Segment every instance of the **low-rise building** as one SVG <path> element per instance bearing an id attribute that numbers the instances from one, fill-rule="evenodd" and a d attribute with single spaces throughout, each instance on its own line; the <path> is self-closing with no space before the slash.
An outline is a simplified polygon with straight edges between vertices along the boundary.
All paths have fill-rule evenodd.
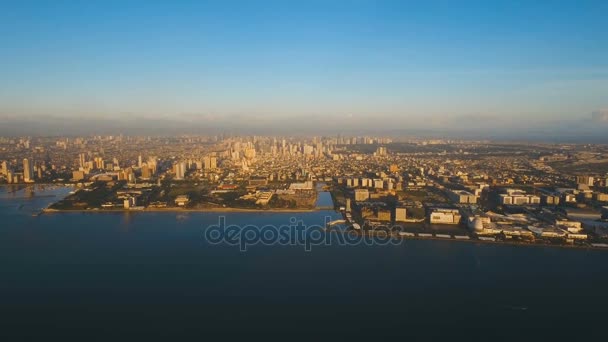
<path id="1" fill-rule="evenodd" d="M 596 193 L 595 196 L 595 200 L 601 202 L 608 202 L 608 194 L 604 193 Z"/>
<path id="2" fill-rule="evenodd" d="M 269 191 L 260 191 L 259 193 L 258 191 L 257 197 L 256 204 L 263 205 L 267 205 L 273 196 L 273 192 Z"/>
<path id="3" fill-rule="evenodd" d="M 378 215 L 377 217 L 379 221 L 391 221 L 391 211 L 389 210 L 383 209 L 379 209 L 378 211 Z"/>
<path id="4" fill-rule="evenodd" d="M 73 171 L 73 174 L 72 179 L 75 181 L 79 181 L 84 179 L 85 178 L 85 174 L 84 171 Z"/>
<path id="5" fill-rule="evenodd" d="M 479 198 L 475 195 L 469 192 L 462 190 L 453 190 L 448 193 L 449 198 L 454 202 L 457 203 L 465 204 L 466 203 L 473 204 L 477 203 L 478 199 Z"/>
<path id="6" fill-rule="evenodd" d="M 190 200 L 188 195 L 178 195 L 175 200 L 175 204 L 179 206 L 184 206 L 188 204 Z"/>
<path id="7" fill-rule="evenodd" d="M 125 198 L 123 204 L 125 209 L 129 209 L 134 207 L 137 205 L 137 201 L 136 197 L 132 196 L 131 197 Z"/>
<path id="8" fill-rule="evenodd" d="M 369 190 L 367 189 L 355 189 L 354 193 L 355 199 L 355 201 L 359 202 L 360 201 L 367 201 L 365 200 L 369 199 Z"/>
<path id="9" fill-rule="evenodd" d="M 399 207 L 395 208 L 395 221 L 398 222 L 403 222 L 407 220 L 407 209 L 403 207 Z"/>
<path id="10" fill-rule="evenodd" d="M 559 219 L 555 221 L 556 226 L 567 231 L 571 233 L 578 233 L 582 231 L 583 230 L 582 223 L 577 221 L 563 220 L 559 220 Z"/>
<path id="11" fill-rule="evenodd" d="M 452 209 L 434 208 L 429 213 L 429 217 L 430 223 L 439 224 L 457 224 L 460 222 L 461 216 L 457 209 Z"/>

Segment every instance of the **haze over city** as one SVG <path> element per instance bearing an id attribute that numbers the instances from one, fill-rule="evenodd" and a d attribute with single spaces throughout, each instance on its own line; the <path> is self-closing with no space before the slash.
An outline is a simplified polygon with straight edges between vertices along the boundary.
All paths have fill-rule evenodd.
<path id="1" fill-rule="evenodd" d="M 605 341 L 608 299 L 608 0 L 568 1 L 502 0 L 377 0 L 0 0 L 0 318 L 0 341 L 117 341 L 248 340 L 367 341 Z"/>
<path id="2" fill-rule="evenodd" d="M 107 133 L 164 134 L 232 131 L 240 133 L 387 133 L 527 139 L 601 140 L 608 125 L 608 31 L 605 23 L 606 1 L 562 2 L 514 2 L 498 4 L 482 1 L 416 3 L 401 1 L 277 1 L 159 2 L 155 1 L 53 2 L 22 1 L 2 4 L 0 14 L 0 120 L 0 135 L 42 135 Z"/>

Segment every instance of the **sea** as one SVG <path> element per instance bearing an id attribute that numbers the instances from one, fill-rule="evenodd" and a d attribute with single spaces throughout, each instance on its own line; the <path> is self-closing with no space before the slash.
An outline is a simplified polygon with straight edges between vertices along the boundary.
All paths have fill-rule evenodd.
<path id="1" fill-rule="evenodd" d="M 29 190 L 0 186 L 0 341 L 45 340 L 113 341 L 126 340 L 219 340 L 273 338 L 284 340 L 383 340 L 391 338 L 402 340 L 584 340 L 590 338 L 607 339 L 608 299 L 608 251 L 534 246 L 520 246 L 437 240 L 359 241 L 346 242 L 336 239 L 312 245 L 252 237 L 247 245 L 215 239 L 210 232 L 223 224 L 253 231 L 253 227 L 285 227 L 301 221 L 306 226 L 320 227 L 314 234 L 348 234 L 339 227 L 334 230 L 323 230 L 326 221 L 340 218 L 339 214 L 330 210 L 301 213 L 175 213 L 153 212 L 119 213 L 54 213 L 38 215 L 40 210 L 68 193 L 71 188 L 48 186 Z"/>

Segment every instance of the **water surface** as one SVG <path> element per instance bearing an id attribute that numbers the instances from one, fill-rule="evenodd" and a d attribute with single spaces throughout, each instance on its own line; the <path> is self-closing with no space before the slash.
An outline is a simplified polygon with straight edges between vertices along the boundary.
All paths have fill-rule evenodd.
<path id="1" fill-rule="evenodd" d="M 217 223 L 220 215 L 224 215 L 228 224 L 287 225 L 294 216 L 308 224 L 323 224 L 326 215 L 333 219 L 340 216 L 331 211 L 304 213 L 186 213 L 73 213 L 47 214 L 35 217 L 30 214 L 54 199 L 42 197 L 5 199 L 5 190 L 0 195 L 0 309 L 3 318 L 0 336 L 43 339 L 60 335 L 91 340 L 95 337 L 126 339 L 196 337 L 202 338 L 235 337 L 251 338 L 256 331 L 288 339 L 295 337 L 346 339 L 376 339 L 389 336 L 462 339 L 485 339 L 505 336 L 510 339 L 561 340 L 601 334 L 608 309 L 608 253 L 604 251 L 416 240 L 389 246 L 316 246 L 308 253 L 300 246 L 254 245 L 244 253 L 234 246 L 209 244 L 203 237 L 206 227 Z"/>

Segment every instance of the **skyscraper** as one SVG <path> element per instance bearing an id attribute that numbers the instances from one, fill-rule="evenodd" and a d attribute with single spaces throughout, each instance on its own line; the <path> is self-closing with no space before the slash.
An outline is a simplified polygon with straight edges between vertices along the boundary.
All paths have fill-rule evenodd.
<path id="1" fill-rule="evenodd" d="M 386 147 L 382 146 L 380 146 L 377 148 L 376 155 L 379 156 L 387 156 L 387 151 Z"/>
<path id="2" fill-rule="evenodd" d="M 174 165 L 175 180 L 183 180 L 185 176 L 185 172 L 186 166 L 185 162 L 179 162 L 175 164 Z"/>
<path id="3" fill-rule="evenodd" d="M 217 168 L 217 157 L 213 156 L 206 156 L 204 159 L 204 168 L 208 170 L 212 170 Z"/>
<path id="4" fill-rule="evenodd" d="M 79 167 L 84 169 L 86 161 L 86 157 L 85 153 L 80 153 L 79 156 Z"/>
<path id="5" fill-rule="evenodd" d="M 24 181 L 27 182 L 33 182 L 34 177 L 33 166 L 33 161 L 29 160 L 28 158 L 24 158 L 23 161 L 24 177 Z"/>

